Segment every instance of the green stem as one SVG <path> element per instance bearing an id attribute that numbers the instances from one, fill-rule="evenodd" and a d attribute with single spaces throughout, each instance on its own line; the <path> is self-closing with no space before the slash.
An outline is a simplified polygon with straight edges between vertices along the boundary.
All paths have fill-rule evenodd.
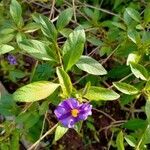
<path id="1" fill-rule="evenodd" d="M 29 80 L 30 84 L 32 80 L 35 73 L 36 69 L 38 65 L 38 61 L 36 61 L 36 62 L 33 69 L 30 77 L 30 82 Z"/>
<path id="2" fill-rule="evenodd" d="M 63 69 L 63 64 L 61 55 L 60 50 L 60 49 L 57 44 L 58 43 L 53 44 L 55 45 L 56 51 L 59 61 L 60 64 Z"/>

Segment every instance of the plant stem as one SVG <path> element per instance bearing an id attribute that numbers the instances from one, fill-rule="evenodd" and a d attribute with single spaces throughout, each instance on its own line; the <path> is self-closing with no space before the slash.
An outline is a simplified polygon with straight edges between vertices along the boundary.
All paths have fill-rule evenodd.
<path id="1" fill-rule="evenodd" d="M 59 62 L 62 68 L 63 68 L 63 64 L 61 56 L 60 49 L 57 44 L 58 43 L 53 44 L 55 45 L 57 56 L 58 56 Z"/>
<path id="2" fill-rule="evenodd" d="M 30 147 L 26 150 L 32 150 L 36 145 L 40 143 L 40 141 L 44 139 L 47 135 L 51 134 L 56 128 L 58 125 L 58 123 L 56 124 L 49 130 L 38 140 Z"/>
<path id="3" fill-rule="evenodd" d="M 36 69 L 38 65 L 38 61 L 36 61 L 36 62 L 33 69 L 31 75 L 29 83 L 30 81 L 30 84 L 32 80 L 35 73 Z"/>

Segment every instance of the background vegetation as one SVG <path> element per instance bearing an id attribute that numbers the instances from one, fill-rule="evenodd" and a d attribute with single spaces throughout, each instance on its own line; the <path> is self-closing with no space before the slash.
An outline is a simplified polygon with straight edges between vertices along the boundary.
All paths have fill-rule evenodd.
<path id="1" fill-rule="evenodd" d="M 126 149 L 145 150 L 150 149 L 149 145 L 150 141 L 150 48 L 150 4 L 148 0 L 63 0 L 0 0 L 0 77 L 1 81 L 0 88 L 0 150 L 39 149 L 82 150 L 86 149 L 93 150 L 111 150 L 115 149 L 122 150 Z M 64 127 L 59 123 L 54 114 L 54 110 L 61 101 L 70 97 L 74 97 L 81 102 L 89 102 L 93 105 L 92 114 L 86 121 L 77 123 L 74 129 L 69 129 Z"/>

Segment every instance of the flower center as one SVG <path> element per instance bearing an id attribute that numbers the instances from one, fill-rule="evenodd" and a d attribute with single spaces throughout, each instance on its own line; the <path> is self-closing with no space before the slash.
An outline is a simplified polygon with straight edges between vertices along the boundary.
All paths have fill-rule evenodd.
<path id="1" fill-rule="evenodd" d="M 75 109 L 73 109 L 72 108 L 71 113 L 73 117 L 77 117 L 79 113 L 79 110 Z"/>

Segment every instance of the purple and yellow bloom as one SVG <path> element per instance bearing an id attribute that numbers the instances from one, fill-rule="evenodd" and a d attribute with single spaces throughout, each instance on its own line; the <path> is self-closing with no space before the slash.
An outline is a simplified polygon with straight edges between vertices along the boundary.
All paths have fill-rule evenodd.
<path id="1" fill-rule="evenodd" d="M 68 99 L 67 99 L 61 102 L 57 107 L 54 112 L 58 119 L 62 124 L 64 126 L 69 128 L 73 128 L 75 123 L 80 121 L 82 120 L 86 120 L 88 116 L 92 114 L 91 108 L 92 110 L 92 105 L 91 105 L 88 103 L 79 103 L 79 101 L 78 101 L 74 98 L 70 98 Z"/>
<path id="2" fill-rule="evenodd" d="M 16 65 L 17 63 L 16 59 L 14 55 L 9 54 L 7 57 L 7 59 L 11 65 Z"/>

